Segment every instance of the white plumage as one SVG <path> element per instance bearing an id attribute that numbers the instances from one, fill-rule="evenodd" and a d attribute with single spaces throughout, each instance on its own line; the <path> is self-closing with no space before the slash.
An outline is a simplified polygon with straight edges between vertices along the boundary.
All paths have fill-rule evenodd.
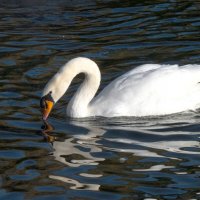
<path id="1" fill-rule="evenodd" d="M 87 58 L 80 57 L 71 60 L 61 68 L 55 76 L 49 81 L 44 90 L 43 95 L 47 94 L 51 91 L 55 103 L 63 95 L 68 88 L 73 78 L 79 73 L 85 73 L 85 79 L 72 99 L 69 103 L 67 109 L 67 115 L 71 117 L 76 117 L 103 116 L 107 117 L 126 116 L 138 116 L 163 115 L 196 109 L 200 107 L 200 65 L 187 65 L 183 66 L 173 65 L 168 65 L 148 64 L 142 65 L 128 72 L 114 80 L 95 97 L 94 96 L 100 84 L 100 72 L 98 67 L 95 62 Z"/>

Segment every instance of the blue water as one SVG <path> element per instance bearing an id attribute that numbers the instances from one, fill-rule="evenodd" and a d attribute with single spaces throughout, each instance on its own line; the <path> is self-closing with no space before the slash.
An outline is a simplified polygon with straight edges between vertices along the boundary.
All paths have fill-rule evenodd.
<path id="1" fill-rule="evenodd" d="M 74 120 L 67 118 L 65 114 L 66 105 L 83 79 L 82 75 L 77 77 L 67 93 L 56 105 L 46 125 L 42 123 L 39 105 L 40 95 L 45 84 L 62 65 L 70 59 L 79 56 L 85 56 L 95 60 L 98 64 L 102 73 L 102 79 L 101 88 L 120 75 L 141 64 L 149 63 L 188 64 L 200 64 L 200 17 L 199 12 L 200 2 L 196 1 L 92 1 L 88 0 L 84 1 L 48 1 L 44 0 L 36 1 L 23 0 L 19 1 L 0 1 L 0 126 L 0 199 L 32 199 L 36 200 L 51 199 L 82 199 L 87 200 L 96 199 L 143 200 L 200 199 L 200 116 L 199 111 L 159 117 L 132 118 L 98 118 Z"/>

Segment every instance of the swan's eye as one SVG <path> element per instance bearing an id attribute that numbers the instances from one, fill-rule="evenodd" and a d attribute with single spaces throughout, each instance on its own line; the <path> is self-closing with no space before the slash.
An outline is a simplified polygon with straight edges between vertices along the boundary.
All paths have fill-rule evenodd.
<path id="1" fill-rule="evenodd" d="M 41 98 L 40 102 L 40 106 L 42 109 L 46 109 L 47 108 L 47 104 L 44 98 Z"/>

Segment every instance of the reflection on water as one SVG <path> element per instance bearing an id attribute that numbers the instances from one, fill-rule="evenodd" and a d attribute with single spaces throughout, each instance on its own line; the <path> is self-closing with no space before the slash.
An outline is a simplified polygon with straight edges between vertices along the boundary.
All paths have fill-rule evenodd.
<path id="1" fill-rule="evenodd" d="M 200 138 L 198 132 L 199 125 L 195 121 L 195 114 L 189 114 L 173 115 L 169 117 L 155 118 L 128 118 L 130 119 L 119 118 L 107 119 L 103 118 L 93 119 L 71 120 L 67 122 L 69 130 L 78 127 L 80 131 L 73 133 L 68 133 L 65 137 L 57 135 L 50 124 L 46 125 L 44 133 L 45 138 L 54 138 L 55 140 L 51 140 L 53 148 L 52 156 L 58 161 L 66 166 L 61 171 L 57 170 L 50 174 L 48 178 L 68 184 L 70 189 L 75 190 L 104 191 L 116 192 L 122 194 L 128 194 L 135 195 L 135 198 L 140 198 L 135 194 L 147 193 L 142 197 L 161 196 L 165 196 L 167 200 L 169 198 L 176 199 L 181 195 L 184 197 L 189 190 L 194 189 L 198 194 L 199 186 L 199 146 Z M 194 121 L 187 124 L 185 121 L 190 121 L 192 115 Z"/>
<path id="2" fill-rule="evenodd" d="M 199 111 L 162 117 L 140 118 L 98 118 L 74 120 L 66 118 L 65 111 L 67 103 L 82 80 L 81 76 L 75 80 L 66 95 L 61 101 L 57 103 L 48 122 L 43 124 L 39 107 L 40 94 L 44 86 L 51 76 L 70 58 L 78 56 L 86 56 L 95 60 L 98 64 L 102 73 L 101 89 L 118 76 L 140 64 L 149 63 L 174 63 L 179 64 L 200 63 L 200 28 L 199 11 L 200 3 L 196 1 L 92 1 L 45 1 L 14 0 L 12 1 L 0 1 L 0 150 L 0 199 L 125 199 L 200 199 L 200 158 Z"/>

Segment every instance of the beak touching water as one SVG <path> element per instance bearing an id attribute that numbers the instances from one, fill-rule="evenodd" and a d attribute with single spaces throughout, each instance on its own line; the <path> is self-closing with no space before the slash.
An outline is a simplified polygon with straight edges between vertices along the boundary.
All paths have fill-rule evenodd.
<path id="1" fill-rule="evenodd" d="M 46 121 L 53 107 L 54 103 L 52 101 L 46 100 L 45 101 L 45 105 L 42 109 L 41 107 L 42 113 L 42 118 L 45 122 Z"/>
<path id="2" fill-rule="evenodd" d="M 45 122 L 46 121 L 53 107 L 54 103 L 54 101 L 51 95 L 52 93 L 53 92 L 49 92 L 49 93 L 41 98 L 40 102 L 40 106 L 42 114 L 42 118 Z"/>

